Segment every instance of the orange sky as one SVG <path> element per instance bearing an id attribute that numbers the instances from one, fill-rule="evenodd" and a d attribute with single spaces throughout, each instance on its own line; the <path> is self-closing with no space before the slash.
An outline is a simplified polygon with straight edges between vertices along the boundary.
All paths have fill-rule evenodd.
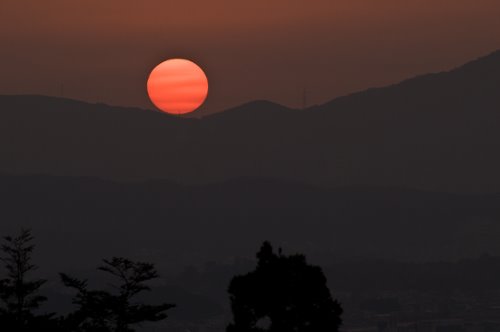
<path id="1" fill-rule="evenodd" d="M 0 7 L 0 94 L 29 93 L 60 95 L 63 82 L 65 96 L 95 102 L 153 108 L 146 94 L 146 81 L 151 69 L 168 57 L 187 57 L 201 65 L 207 74 L 210 84 L 209 96 L 200 114 L 215 112 L 253 99 L 268 99 L 296 108 L 302 104 L 302 90 L 306 88 L 308 104 L 321 103 L 340 95 L 374 86 L 386 85 L 417 74 L 448 69 L 474 58 L 500 48 L 500 0 L 256 0 L 251 1 L 219 0 L 182 0 L 84 0 L 2 0 Z"/>

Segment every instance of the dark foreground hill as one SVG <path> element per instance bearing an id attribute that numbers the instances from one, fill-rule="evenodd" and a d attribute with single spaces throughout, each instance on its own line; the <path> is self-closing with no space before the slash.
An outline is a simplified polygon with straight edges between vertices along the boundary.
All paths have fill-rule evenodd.
<path id="1" fill-rule="evenodd" d="M 371 90 L 336 99 L 329 103 L 301 111 L 262 101 L 254 102 L 201 119 L 177 118 L 151 111 L 121 108 L 39 96 L 0 96 L 0 171 L 21 174 L 29 173 L 80 176 L 94 176 L 124 180 L 165 179 L 183 183 L 207 183 L 245 176 L 278 178 L 314 184 L 329 184 L 337 186 L 367 185 L 400 186 L 440 191 L 485 192 L 500 192 L 500 86 L 500 51 L 451 71 L 418 77 L 389 87 Z"/>
<path id="2" fill-rule="evenodd" d="M 37 256 L 44 267 L 56 270 L 66 266 L 94 267 L 103 256 L 120 255 L 157 262 L 162 270 L 211 261 L 231 262 L 238 257 L 251 257 L 264 239 L 291 250 L 305 253 L 318 262 L 334 259 L 371 258 L 414 260 L 436 260 L 477 256 L 485 253 L 500 254 L 500 195 L 463 195 L 431 193 L 393 188 L 365 188 L 331 189 L 293 183 L 258 179 L 241 179 L 217 184 L 198 186 L 186 186 L 163 182 L 123 184 L 90 178 L 74 178 L 35 176 L 0 176 L 0 234 L 16 233 L 20 226 L 33 227 L 38 242 Z"/>

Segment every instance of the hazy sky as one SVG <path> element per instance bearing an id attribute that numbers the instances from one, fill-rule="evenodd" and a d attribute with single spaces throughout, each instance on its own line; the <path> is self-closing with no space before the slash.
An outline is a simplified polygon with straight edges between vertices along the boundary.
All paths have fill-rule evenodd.
<path id="1" fill-rule="evenodd" d="M 0 4 L 0 94 L 27 93 L 59 95 L 64 84 L 64 96 L 94 102 L 98 101 L 110 104 L 153 108 L 146 95 L 146 80 L 151 69 L 162 60 L 173 57 L 187 57 L 205 68 L 210 84 L 209 97 L 200 114 L 218 111 L 253 99 L 267 99 L 294 107 L 302 104 L 302 90 L 306 88 L 308 104 L 322 103 L 340 95 L 374 86 L 386 85 L 417 74 L 450 69 L 462 63 L 500 48 L 500 0 L 341 0 L 197 0 L 2 0 Z"/>

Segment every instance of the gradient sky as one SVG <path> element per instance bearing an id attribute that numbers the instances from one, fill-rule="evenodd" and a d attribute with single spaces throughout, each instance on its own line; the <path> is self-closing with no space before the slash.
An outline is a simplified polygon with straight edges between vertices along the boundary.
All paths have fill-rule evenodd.
<path id="1" fill-rule="evenodd" d="M 500 48 L 500 0 L 255 0 L 251 1 L 219 0 L 140 0 L 2 0 L 0 4 L 0 94 L 32 93 L 63 96 L 94 102 L 153 108 L 146 94 L 146 81 L 150 71 L 163 60 L 174 57 L 186 57 L 198 63 L 206 71 L 210 84 L 209 98 L 199 114 L 211 113 L 255 99 L 267 99 L 293 107 L 301 106 L 303 88 L 307 91 L 307 104 L 323 103 L 337 96 L 375 86 L 383 86 L 417 74 L 450 69 L 462 63 Z"/>

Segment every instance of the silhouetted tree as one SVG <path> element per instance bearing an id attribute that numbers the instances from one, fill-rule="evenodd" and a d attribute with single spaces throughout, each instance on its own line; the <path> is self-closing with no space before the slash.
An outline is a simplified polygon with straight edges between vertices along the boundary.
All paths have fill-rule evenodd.
<path id="1" fill-rule="evenodd" d="M 163 320 L 167 317 L 166 311 L 176 305 L 166 303 L 158 305 L 151 305 L 136 303 L 134 298 L 141 292 L 151 290 L 145 283 L 159 276 L 153 264 L 131 261 L 127 259 L 114 257 L 110 260 L 103 260 L 104 264 L 97 269 L 111 274 L 118 282 L 112 285 L 117 292 L 113 294 L 103 290 L 88 290 L 87 281 L 82 281 L 61 273 L 61 278 L 64 285 L 77 291 L 73 301 L 78 307 L 76 311 L 66 317 L 64 324 L 68 331 L 106 331 L 125 332 L 134 331 L 130 326 L 147 321 L 151 322 Z"/>
<path id="2" fill-rule="evenodd" d="M 326 284 L 326 279 L 320 267 L 309 265 L 303 255 L 296 255 L 286 256 L 274 253 L 270 243 L 265 241 L 257 255 L 258 261 L 256 270 L 245 275 L 233 277 L 229 287 L 229 291 L 234 322 L 228 326 L 227 332 L 251 332 L 272 331 L 276 332 L 293 331 L 299 332 L 338 331 L 341 321 L 342 308 L 338 302 L 332 299 L 330 292 Z"/>
<path id="3" fill-rule="evenodd" d="M 39 315 L 34 313 L 47 298 L 38 293 L 40 288 L 46 281 L 42 279 L 37 279 L 29 280 L 28 277 L 37 268 L 32 262 L 32 255 L 34 248 L 33 242 L 33 237 L 30 230 L 22 229 L 19 235 L 15 237 L 8 236 L 4 238 L 4 242 L 1 247 L 2 255 L 1 259 L 4 265 L 7 274 L 6 278 L 0 280 L 0 299 L 3 305 L 0 308 L 0 329 L 7 331 L 39 331 L 44 328 L 53 327 L 52 315 Z"/>

